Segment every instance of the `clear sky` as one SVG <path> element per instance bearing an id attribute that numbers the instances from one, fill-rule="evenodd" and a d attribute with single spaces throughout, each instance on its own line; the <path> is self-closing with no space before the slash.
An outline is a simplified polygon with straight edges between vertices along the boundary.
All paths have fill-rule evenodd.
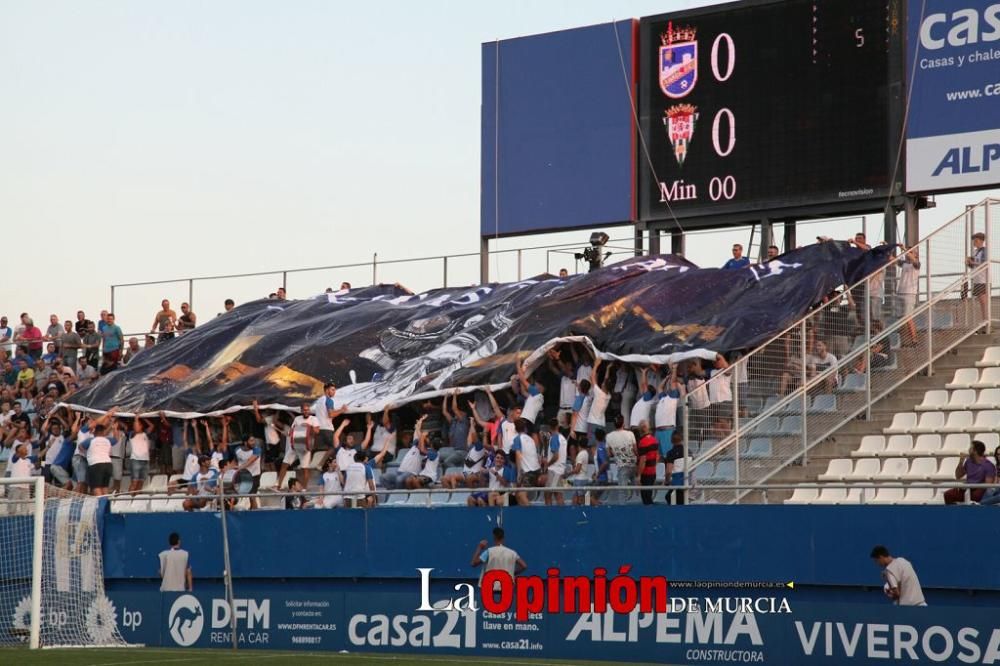
<path id="1" fill-rule="evenodd" d="M 94 315 L 109 304 L 109 285 L 115 283 L 370 261 L 376 251 L 381 260 L 478 251 L 480 48 L 481 42 L 709 4 L 676 0 L 386 1 L 169 0 L 121 2 L 90 0 L 0 0 L 0 215 L 5 233 L 4 280 L 0 281 L 0 311 L 13 321 L 24 310 L 42 324 L 52 312 L 69 319 L 79 307 Z M 162 296 L 178 303 L 188 297 L 186 283 L 118 291 L 115 306 L 126 332 L 148 327 Z M 226 295 L 241 301 L 265 295 L 281 283 L 276 277 L 195 285 L 194 309 L 203 321 L 218 312 Z M 360 285 L 371 279 L 371 268 L 290 276 L 290 297 L 308 296 L 345 279 Z M 379 281 L 399 281 L 420 289 L 439 285 L 441 262 L 380 267 Z M 749 240 L 747 230 L 691 240 L 687 256 L 699 264 L 721 264 L 733 239 Z M 924 214 L 926 231 L 984 193 L 941 198 L 939 209 Z M 470 283 L 478 277 L 477 258 L 451 261 L 451 284 Z M 808 231 L 845 237 L 862 226 L 859 220 L 810 226 Z M 590 231 L 521 240 L 523 247 L 561 241 L 584 242 Z M 524 275 L 545 270 L 545 251 L 524 254 Z M 514 256 L 491 264 L 504 281 L 517 277 Z M 571 256 L 553 256 L 551 267 L 573 266 Z M 873 215 L 867 224 L 877 230 L 882 222 Z M 612 237 L 628 237 L 629 229 L 617 229 Z M 500 247 L 515 248 L 519 242 L 505 239 Z"/>

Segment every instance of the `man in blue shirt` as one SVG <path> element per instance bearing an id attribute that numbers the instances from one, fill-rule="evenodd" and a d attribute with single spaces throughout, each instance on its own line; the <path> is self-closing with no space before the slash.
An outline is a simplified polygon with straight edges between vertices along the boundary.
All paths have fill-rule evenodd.
<path id="1" fill-rule="evenodd" d="M 112 313 L 108 313 L 104 321 L 105 325 L 101 333 L 102 338 L 103 356 L 104 361 L 102 369 L 102 374 L 117 368 L 120 363 L 122 351 L 124 347 L 124 339 L 122 330 L 115 322 L 115 315 Z"/>
<path id="2" fill-rule="evenodd" d="M 740 244 L 734 244 L 732 250 L 733 258 L 727 261 L 722 268 L 725 270 L 733 270 L 743 268 L 749 266 L 750 262 L 749 258 L 743 256 L 743 246 Z"/>

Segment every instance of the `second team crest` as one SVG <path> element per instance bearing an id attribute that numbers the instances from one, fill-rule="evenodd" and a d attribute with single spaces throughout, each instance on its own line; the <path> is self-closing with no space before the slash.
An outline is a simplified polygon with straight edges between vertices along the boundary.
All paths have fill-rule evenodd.
<path id="1" fill-rule="evenodd" d="M 688 146 L 692 138 L 698 115 L 696 106 L 688 104 L 678 104 L 665 110 L 663 121 L 668 137 L 673 147 L 674 154 L 679 166 L 683 166 L 688 150 Z"/>
<path id="2" fill-rule="evenodd" d="M 661 46 L 659 50 L 659 81 L 662 92 L 669 97 L 675 99 L 683 98 L 693 90 L 697 81 L 697 69 L 698 47 L 696 39 L 696 29 L 688 27 L 674 28 L 672 21 L 668 26 L 667 31 L 661 34 Z"/>

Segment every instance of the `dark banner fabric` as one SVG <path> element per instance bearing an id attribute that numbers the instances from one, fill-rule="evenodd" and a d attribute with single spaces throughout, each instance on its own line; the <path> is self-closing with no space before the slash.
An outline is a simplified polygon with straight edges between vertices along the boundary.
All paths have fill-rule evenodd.
<path id="1" fill-rule="evenodd" d="M 246 408 L 256 399 L 264 406 L 293 408 L 320 395 L 325 381 L 338 384 L 338 401 L 346 401 L 350 412 L 374 411 L 440 395 L 453 389 L 499 388 L 508 383 L 518 361 L 537 366 L 551 346 L 569 339 L 585 342 L 607 360 L 662 364 L 692 357 L 714 358 L 715 353 L 755 347 L 794 323 L 834 288 L 855 282 L 885 264 L 889 254 L 884 247 L 866 253 L 846 243 L 824 242 L 786 253 L 768 263 L 736 270 L 704 269 L 674 255 L 635 258 L 585 275 L 562 279 L 547 275 L 512 283 L 435 290 L 416 295 L 389 285 L 324 295 L 311 300 L 250 302 L 138 355 L 128 366 L 110 374 L 70 398 L 72 406 L 100 412 L 116 406 L 121 414 L 167 412 L 169 416 L 192 417 Z"/>

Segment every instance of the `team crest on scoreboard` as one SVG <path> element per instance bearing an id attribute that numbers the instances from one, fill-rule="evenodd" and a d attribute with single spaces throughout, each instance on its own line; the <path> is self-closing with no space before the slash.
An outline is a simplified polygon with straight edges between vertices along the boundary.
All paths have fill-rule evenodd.
<path id="1" fill-rule="evenodd" d="M 697 107 L 690 104 L 679 104 L 668 108 L 664 112 L 663 122 L 669 139 L 673 147 L 674 154 L 679 166 L 683 165 L 698 117 Z"/>
<path id="2" fill-rule="evenodd" d="M 697 67 L 698 47 L 696 39 L 696 29 L 689 27 L 676 27 L 670 22 L 666 31 L 661 34 L 661 46 L 659 50 L 659 81 L 662 92 L 669 97 L 675 99 L 683 98 L 693 90 L 697 81 Z"/>

